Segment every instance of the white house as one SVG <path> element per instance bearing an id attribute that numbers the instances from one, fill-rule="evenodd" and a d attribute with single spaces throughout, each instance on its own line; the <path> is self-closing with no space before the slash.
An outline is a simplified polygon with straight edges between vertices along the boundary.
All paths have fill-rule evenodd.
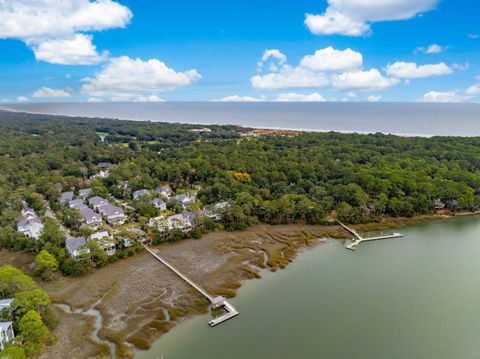
<path id="1" fill-rule="evenodd" d="M 69 256 L 74 259 L 78 259 L 82 256 L 90 253 L 90 251 L 88 247 L 87 248 L 87 243 L 84 237 L 71 237 L 66 239 L 66 250 Z"/>
<path id="2" fill-rule="evenodd" d="M 180 214 L 173 215 L 166 218 L 162 216 L 160 217 L 154 218 L 149 221 L 149 225 L 157 228 L 161 232 L 169 230 L 178 230 L 183 232 L 187 232 L 191 231 L 195 228 L 197 215 L 194 212 L 185 211 Z"/>
<path id="3" fill-rule="evenodd" d="M 154 206 L 156 208 L 160 210 L 161 211 L 165 211 L 167 208 L 166 202 L 159 198 L 154 198 L 151 202 Z"/>
<path id="4" fill-rule="evenodd" d="M 0 312 L 4 310 L 5 309 L 10 309 L 12 305 L 14 300 L 13 298 L 8 298 L 10 299 L 4 299 L 0 300 Z"/>
<path id="5" fill-rule="evenodd" d="M 168 186 L 159 186 L 154 190 L 157 192 L 161 195 L 165 196 L 166 198 L 170 198 L 172 194 L 172 191 L 170 187 Z"/>
<path id="6" fill-rule="evenodd" d="M 104 252 L 105 254 L 109 256 L 113 255 L 116 251 L 116 247 L 114 242 L 112 241 L 108 231 L 103 231 L 92 234 L 89 239 L 91 241 L 95 241 Z"/>
<path id="7" fill-rule="evenodd" d="M 44 226 L 39 218 L 36 214 L 33 209 L 29 208 L 22 209 L 22 218 L 18 221 L 17 226 L 17 230 L 26 236 L 38 240 L 43 230 Z"/>
<path id="8" fill-rule="evenodd" d="M 13 326 L 13 322 L 0 322 L 0 350 L 3 350 L 8 343 L 13 340 L 15 336 L 14 333 Z"/>

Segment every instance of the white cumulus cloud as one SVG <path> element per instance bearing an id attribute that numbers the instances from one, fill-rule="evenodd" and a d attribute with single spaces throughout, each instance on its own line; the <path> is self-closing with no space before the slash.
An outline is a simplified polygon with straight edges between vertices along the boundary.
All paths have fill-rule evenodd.
<path id="1" fill-rule="evenodd" d="M 381 100 L 382 96 L 376 95 L 371 95 L 367 97 L 367 101 L 370 102 L 377 102 Z"/>
<path id="2" fill-rule="evenodd" d="M 348 48 L 345 50 L 337 50 L 330 46 L 326 48 L 318 50 L 312 55 L 308 55 L 303 58 L 300 63 L 301 67 L 314 71 L 341 71 L 361 68 L 363 61 L 363 57 L 361 53 L 352 50 Z"/>
<path id="3" fill-rule="evenodd" d="M 455 103 L 468 102 L 471 98 L 471 96 L 465 95 L 458 91 L 448 91 L 444 92 L 436 91 L 430 91 L 422 96 L 418 101 L 421 102 L 447 103 Z"/>
<path id="4" fill-rule="evenodd" d="M 29 102 L 29 99 L 27 97 L 23 96 L 19 96 L 18 98 L 17 96 L 17 102 Z"/>
<path id="5" fill-rule="evenodd" d="M 319 15 L 313 14 L 306 14 L 305 19 L 305 24 L 312 33 L 325 35 L 338 34 L 350 36 L 359 36 L 367 34 L 371 31 L 370 23 L 395 20 L 404 20 L 409 19 L 417 15 L 434 9 L 439 0 L 327 0 L 328 6 L 325 12 Z"/>
<path id="6" fill-rule="evenodd" d="M 466 91 L 466 94 L 469 95 L 480 95 L 480 84 L 470 86 Z"/>
<path id="7" fill-rule="evenodd" d="M 47 87 L 42 87 L 33 93 L 33 97 L 40 98 L 60 98 L 71 97 L 70 92 L 64 89 L 55 89 Z"/>
<path id="8" fill-rule="evenodd" d="M 163 92 L 172 90 L 176 88 L 190 85 L 201 79 L 201 75 L 194 69 L 189 70 L 182 72 L 178 72 L 173 69 L 168 67 L 165 63 L 157 59 L 152 59 L 144 61 L 139 58 L 134 59 L 125 56 L 110 59 L 100 72 L 93 77 L 89 77 L 82 79 L 84 83 L 81 88 L 82 93 L 95 97 L 111 97 L 116 100 L 120 98 L 134 100 L 140 96 L 153 95 L 159 92 Z"/>
<path id="9" fill-rule="evenodd" d="M 390 76 L 398 78 L 410 79 L 421 78 L 451 74 L 453 71 L 451 67 L 442 62 L 437 64 L 417 65 L 416 63 L 408 62 L 396 62 L 391 64 L 386 67 L 386 73 Z"/>
<path id="10" fill-rule="evenodd" d="M 255 75 L 250 80 L 253 87 L 257 89 L 266 89 L 271 90 L 289 88 L 303 88 L 322 87 L 328 85 L 329 83 L 328 77 L 323 73 L 316 72 L 300 67 L 295 67 L 284 65 L 279 71 L 278 73 L 271 73 L 264 75 Z"/>
<path id="11" fill-rule="evenodd" d="M 385 77 L 376 69 L 371 69 L 366 71 L 347 72 L 332 76 L 332 82 L 334 87 L 338 89 L 365 90 L 385 90 L 398 84 L 401 80 Z"/>
<path id="12" fill-rule="evenodd" d="M 281 102 L 323 102 L 326 100 L 325 99 L 321 94 L 317 93 L 307 94 L 307 95 L 295 93 L 282 93 L 277 96 L 276 101 Z"/>
<path id="13" fill-rule="evenodd" d="M 132 13 L 128 8 L 112 0 L 64 0 L 60 1 L 44 0 L 10 0 L 8 1 L 0 1 L 0 39 L 18 39 L 26 43 L 35 53 L 37 59 L 58 64 L 88 64 L 97 63 L 103 59 L 103 55 L 98 54 L 95 47 L 92 43 L 92 37 L 81 33 L 124 27 L 131 21 Z"/>
<path id="14" fill-rule="evenodd" d="M 281 64 L 285 63 L 287 61 L 287 57 L 281 52 L 277 49 L 269 49 L 265 50 L 263 55 L 262 57 L 262 61 L 264 62 L 268 60 L 270 58 L 275 58 L 280 61 L 278 62 Z"/>
<path id="15" fill-rule="evenodd" d="M 149 96 L 141 96 L 135 99 L 134 102 L 165 102 L 165 100 L 156 95 L 151 95 Z"/>
<path id="16" fill-rule="evenodd" d="M 108 54 L 107 52 L 100 54 L 97 52 L 96 47 L 92 42 L 92 35 L 76 34 L 72 38 L 64 39 L 50 39 L 42 42 L 36 45 L 31 46 L 37 60 L 43 61 L 55 64 L 70 65 L 87 65 L 96 64 L 103 61 L 107 58 Z"/>
<path id="17" fill-rule="evenodd" d="M 425 52 L 428 54 L 436 54 L 440 53 L 444 51 L 444 47 L 437 44 L 433 44 L 429 46 L 425 49 Z"/>
<path id="18" fill-rule="evenodd" d="M 231 95 L 233 96 L 228 96 L 220 99 L 214 100 L 212 101 L 215 102 L 263 102 L 267 100 L 266 98 L 262 96 L 258 97 L 247 96 Z"/>

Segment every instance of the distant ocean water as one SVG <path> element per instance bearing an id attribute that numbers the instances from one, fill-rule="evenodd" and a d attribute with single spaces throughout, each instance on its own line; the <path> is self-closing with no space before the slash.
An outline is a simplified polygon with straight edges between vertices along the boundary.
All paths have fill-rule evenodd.
<path id="1" fill-rule="evenodd" d="M 438 104 L 416 103 L 228 103 L 190 102 L 166 102 L 164 103 L 67 103 L 45 104 L 19 104 L 4 106 L 9 109 L 37 113 L 72 116 L 100 117 L 161 122 L 189 123 L 206 125 L 213 124 L 230 124 L 261 128 L 299 129 L 313 131 L 329 131 L 371 133 L 379 132 L 410 136 L 480 136 L 480 104 Z"/>

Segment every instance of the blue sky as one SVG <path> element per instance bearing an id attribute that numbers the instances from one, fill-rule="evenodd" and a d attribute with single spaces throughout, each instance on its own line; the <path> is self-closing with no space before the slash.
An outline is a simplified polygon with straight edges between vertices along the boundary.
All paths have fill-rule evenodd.
<path id="1" fill-rule="evenodd" d="M 0 102 L 145 101 L 204 101 L 219 100 L 242 101 L 308 100 L 315 101 L 400 101 L 479 102 L 480 96 L 480 4 L 473 0 L 378 0 L 372 5 L 370 0 L 299 0 L 183 1 L 63 0 L 58 8 L 47 6 L 48 1 L 6 0 L 0 6 Z"/>

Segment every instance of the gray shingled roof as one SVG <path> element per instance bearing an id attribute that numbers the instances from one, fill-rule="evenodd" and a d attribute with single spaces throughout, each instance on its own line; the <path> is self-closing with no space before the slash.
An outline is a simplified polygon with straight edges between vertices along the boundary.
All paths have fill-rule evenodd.
<path id="1" fill-rule="evenodd" d="M 109 162 L 101 162 L 96 165 L 100 168 L 108 168 L 113 164 Z"/>
<path id="2" fill-rule="evenodd" d="M 185 220 L 191 223 L 194 223 L 197 217 L 196 213 L 189 211 L 185 211 L 181 213 L 183 214 L 182 215 Z"/>
<path id="3" fill-rule="evenodd" d="M 92 191 L 91 188 L 87 188 L 85 189 L 80 189 L 79 192 L 79 197 L 83 197 L 85 199 L 90 195 Z"/>
<path id="4" fill-rule="evenodd" d="M 86 206 L 83 200 L 81 199 L 77 199 L 69 201 L 69 206 L 70 208 L 79 209 Z"/>
<path id="5" fill-rule="evenodd" d="M 150 194 L 149 190 L 145 189 L 140 189 L 142 190 L 138 190 L 134 192 L 133 193 L 133 198 L 136 199 L 144 196 L 148 196 Z"/>
<path id="6" fill-rule="evenodd" d="M 87 244 L 85 238 L 83 237 L 71 237 L 66 240 L 66 247 L 72 252 L 83 246 L 84 246 Z"/>
<path id="7" fill-rule="evenodd" d="M 98 196 L 94 196 L 88 200 L 89 204 L 93 206 L 103 203 L 108 203 L 108 201 L 107 200 L 103 198 Z"/>
<path id="8" fill-rule="evenodd" d="M 109 203 L 105 204 L 107 205 L 102 206 L 99 210 L 102 214 L 108 217 L 113 215 L 124 214 L 124 212 L 122 208 L 115 206 Z"/>
<path id="9" fill-rule="evenodd" d="M 97 220 L 97 221 L 101 220 L 101 219 L 100 215 L 88 207 L 84 207 L 80 209 L 80 211 L 83 217 L 86 222 L 89 222 L 93 220 Z"/>
<path id="10" fill-rule="evenodd" d="M 152 201 L 152 205 L 153 204 L 158 207 L 165 205 L 166 205 L 165 201 L 161 200 L 163 199 L 158 198 L 154 198 Z"/>
<path id="11" fill-rule="evenodd" d="M 62 193 L 60 197 L 60 201 L 64 202 L 72 200 L 74 196 L 74 193 L 70 191 Z"/>

